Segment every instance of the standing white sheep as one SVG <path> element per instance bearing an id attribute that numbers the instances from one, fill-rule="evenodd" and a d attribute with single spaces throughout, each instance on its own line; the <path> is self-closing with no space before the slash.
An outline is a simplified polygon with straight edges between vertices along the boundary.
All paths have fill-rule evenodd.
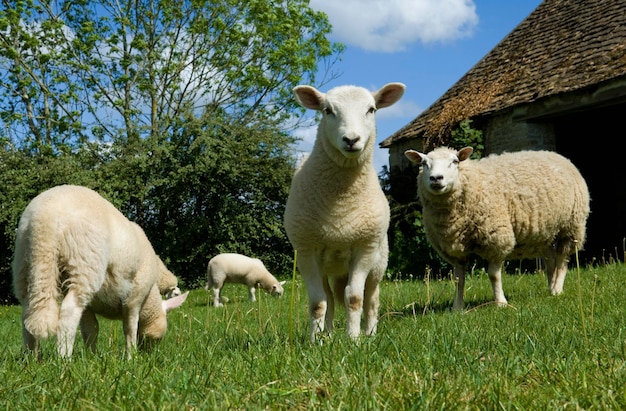
<path id="1" fill-rule="evenodd" d="M 548 285 L 552 295 L 562 293 L 569 256 L 584 245 L 590 198 L 585 181 L 575 166 L 567 159 L 557 153 L 546 151 L 525 151 L 489 156 L 479 160 L 469 160 L 473 149 L 469 146 L 458 151 L 441 146 L 427 155 L 409 149 L 404 153 L 410 160 L 421 165 L 418 177 L 418 195 L 423 207 L 423 221 L 427 238 L 439 254 L 454 267 L 454 275 L 458 281 L 453 308 L 461 311 L 464 306 L 464 286 L 466 265 L 470 254 L 475 254 L 487 260 L 495 301 L 501 306 L 507 303 L 501 285 L 501 268 L 504 260 L 541 257 L 546 259 Z"/>
<path id="2" fill-rule="evenodd" d="M 234 253 L 223 253 L 212 257 L 208 264 L 207 271 L 207 283 L 206 287 L 207 291 L 213 290 L 213 305 L 216 307 L 222 307 L 221 291 L 225 283 L 237 283 L 247 285 L 249 292 L 249 300 L 253 302 L 256 301 L 255 292 L 258 285 L 276 298 L 283 294 L 283 286 L 285 281 L 279 282 L 266 268 L 261 260 Z"/>
<path id="3" fill-rule="evenodd" d="M 284 224 L 289 239 L 297 254 L 297 264 L 306 286 L 309 302 L 311 340 L 326 327 L 329 332 L 333 326 L 334 309 L 333 290 L 338 301 L 344 301 L 347 313 L 347 335 L 353 338 L 359 337 L 361 316 L 365 310 L 365 334 L 370 335 L 376 333 L 379 304 L 379 284 L 387 267 L 388 251 L 387 231 L 389 223 L 389 205 L 380 185 L 373 163 L 373 154 L 376 137 L 375 111 L 390 106 L 400 99 L 406 89 L 402 83 L 390 83 L 373 93 L 361 87 L 345 86 L 334 88 L 325 94 L 310 86 L 297 86 L 294 90 L 295 98 L 303 107 L 318 111 L 322 113 L 313 150 L 296 172 L 293 178 L 284 216 Z"/>
<path id="4" fill-rule="evenodd" d="M 52 188 L 36 196 L 24 210 L 18 225 L 13 263 L 13 283 L 15 294 L 23 308 L 22 317 L 24 345 L 37 354 L 40 340 L 53 335 L 57 335 L 57 351 L 64 358 L 72 355 L 76 331 L 79 323 L 84 342 L 94 352 L 99 329 L 96 314 L 115 319 L 122 319 L 126 343 L 126 353 L 129 358 L 139 339 L 141 347 L 146 348 L 163 337 L 167 327 L 166 312 L 180 306 L 186 299 L 188 293 L 163 301 L 157 284 L 161 277 L 169 278 L 168 290 L 173 284 L 172 275 L 161 262 L 141 228 L 121 214 L 114 206 L 95 192 L 85 187 L 66 185 Z"/>

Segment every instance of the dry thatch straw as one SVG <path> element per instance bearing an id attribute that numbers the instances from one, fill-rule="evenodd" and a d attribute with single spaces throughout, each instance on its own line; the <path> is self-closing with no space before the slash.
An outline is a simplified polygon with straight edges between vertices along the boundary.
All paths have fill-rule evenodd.
<path id="1" fill-rule="evenodd" d="M 427 123 L 424 132 L 424 143 L 425 147 L 433 147 L 439 145 L 444 145 L 450 138 L 452 130 L 462 121 L 493 110 L 504 93 L 507 83 L 510 84 L 512 76 L 512 72 L 507 75 L 502 76 L 495 81 L 475 81 L 463 88 L 463 93 L 452 97 L 445 102 L 442 109 Z"/>

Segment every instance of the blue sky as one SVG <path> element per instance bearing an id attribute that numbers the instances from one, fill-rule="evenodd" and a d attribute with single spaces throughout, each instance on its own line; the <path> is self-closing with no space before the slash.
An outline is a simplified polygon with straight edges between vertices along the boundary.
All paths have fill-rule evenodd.
<path id="1" fill-rule="evenodd" d="M 310 6 L 327 14 L 333 27 L 331 40 L 346 44 L 346 49 L 342 58 L 334 68 L 340 76 L 320 89 L 324 91 L 339 85 L 352 84 L 375 90 L 390 82 L 403 82 L 407 87 L 404 97 L 394 106 L 377 111 L 378 143 L 407 124 L 432 104 L 539 5 L 542 0 L 310 0 Z M 315 128 L 300 128 L 294 134 L 302 138 L 299 149 L 306 152 L 310 150 L 315 137 Z M 377 147 L 374 160 L 377 171 L 388 162 L 388 150 Z"/>

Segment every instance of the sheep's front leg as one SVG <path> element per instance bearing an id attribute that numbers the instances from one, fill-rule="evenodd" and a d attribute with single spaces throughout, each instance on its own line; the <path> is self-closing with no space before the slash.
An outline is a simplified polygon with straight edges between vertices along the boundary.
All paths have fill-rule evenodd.
<path id="1" fill-rule="evenodd" d="M 77 294 L 73 289 L 70 289 L 62 302 L 60 311 L 59 328 L 57 338 L 57 351 L 61 357 L 71 357 L 74 345 L 75 337 L 84 307 L 79 306 Z"/>
<path id="2" fill-rule="evenodd" d="M 495 302 L 500 306 L 507 306 L 507 301 L 503 292 L 501 277 L 501 270 L 502 264 L 501 260 L 496 262 L 489 262 L 488 267 L 488 273 L 492 286 L 494 297 Z"/>
<path id="3" fill-rule="evenodd" d="M 464 308 L 464 295 L 465 273 L 465 268 L 464 264 L 456 263 L 454 265 L 454 269 L 453 273 L 456 286 L 456 292 L 453 305 L 453 311 L 462 311 Z"/>
<path id="4" fill-rule="evenodd" d="M 313 253 L 301 253 L 298 257 L 298 267 L 306 287 L 309 303 L 310 325 L 310 333 L 311 342 L 314 342 L 317 334 L 324 331 L 324 323 L 327 307 L 327 298 L 324 290 L 323 277 L 319 271 Z"/>
<path id="5" fill-rule="evenodd" d="M 25 315 L 28 309 L 25 305 L 22 312 L 22 334 L 24 346 L 31 352 L 39 358 L 41 354 L 39 351 L 39 342 L 37 338 L 27 330 L 24 319 Z"/>
<path id="6" fill-rule="evenodd" d="M 249 301 L 252 302 L 256 302 L 255 291 L 256 293 L 256 285 L 253 285 L 249 287 Z"/>
<path id="7" fill-rule="evenodd" d="M 137 344 L 138 325 L 139 317 L 139 307 L 127 307 L 123 309 L 123 328 L 125 336 L 126 342 L 126 356 L 128 359 L 132 358 L 135 350 L 136 352 Z"/>
<path id="8" fill-rule="evenodd" d="M 350 338 L 357 338 L 360 333 L 360 325 L 363 308 L 363 303 L 366 275 L 362 272 L 354 272 L 350 277 L 345 290 L 345 303 L 347 315 L 347 333 Z"/>
<path id="9" fill-rule="evenodd" d="M 96 352 L 96 345 L 99 332 L 99 325 L 95 314 L 91 310 L 87 309 L 83 312 L 80 322 L 80 327 L 82 336 L 86 346 L 94 353 Z"/>

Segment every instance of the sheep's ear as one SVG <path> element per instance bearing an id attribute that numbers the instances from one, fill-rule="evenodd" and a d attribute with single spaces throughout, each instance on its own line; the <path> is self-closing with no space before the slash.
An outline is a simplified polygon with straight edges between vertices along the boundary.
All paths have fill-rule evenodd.
<path id="1" fill-rule="evenodd" d="M 280 281 L 279 283 L 281 286 L 285 284 L 287 282 L 285 281 Z"/>
<path id="2" fill-rule="evenodd" d="M 421 164 L 421 163 L 426 156 L 427 155 L 418 152 L 414 150 L 406 150 L 404 154 L 410 161 L 416 164 Z"/>
<path id="3" fill-rule="evenodd" d="M 162 305 L 164 310 L 166 313 L 181 306 L 183 304 L 187 297 L 189 293 L 189 291 L 187 291 L 187 292 L 181 295 L 165 300 L 162 301 Z"/>
<path id="4" fill-rule="evenodd" d="M 402 83 L 388 83 L 379 90 L 373 93 L 377 109 L 387 107 L 392 105 L 398 101 L 403 95 L 405 91 L 406 86 Z"/>
<path id="5" fill-rule="evenodd" d="M 294 95 L 297 101 L 301 106 L 314 110 L 320 111 L 323 106 L 323 102 L 325 98 L 325 94 L 320 92 L 312 86 L 302 85 L 297 86 L 293 89 Z"/>
<path id="6" fill-rule="evenodd" d="M 470 158 L 471 155 L 473 151 L 473 148 L 471 147 L 465 147 L 463 148 L 457 152 L 457 156 L 459 160 L 459 161 L 463 161 L 469 158 Z"/>

